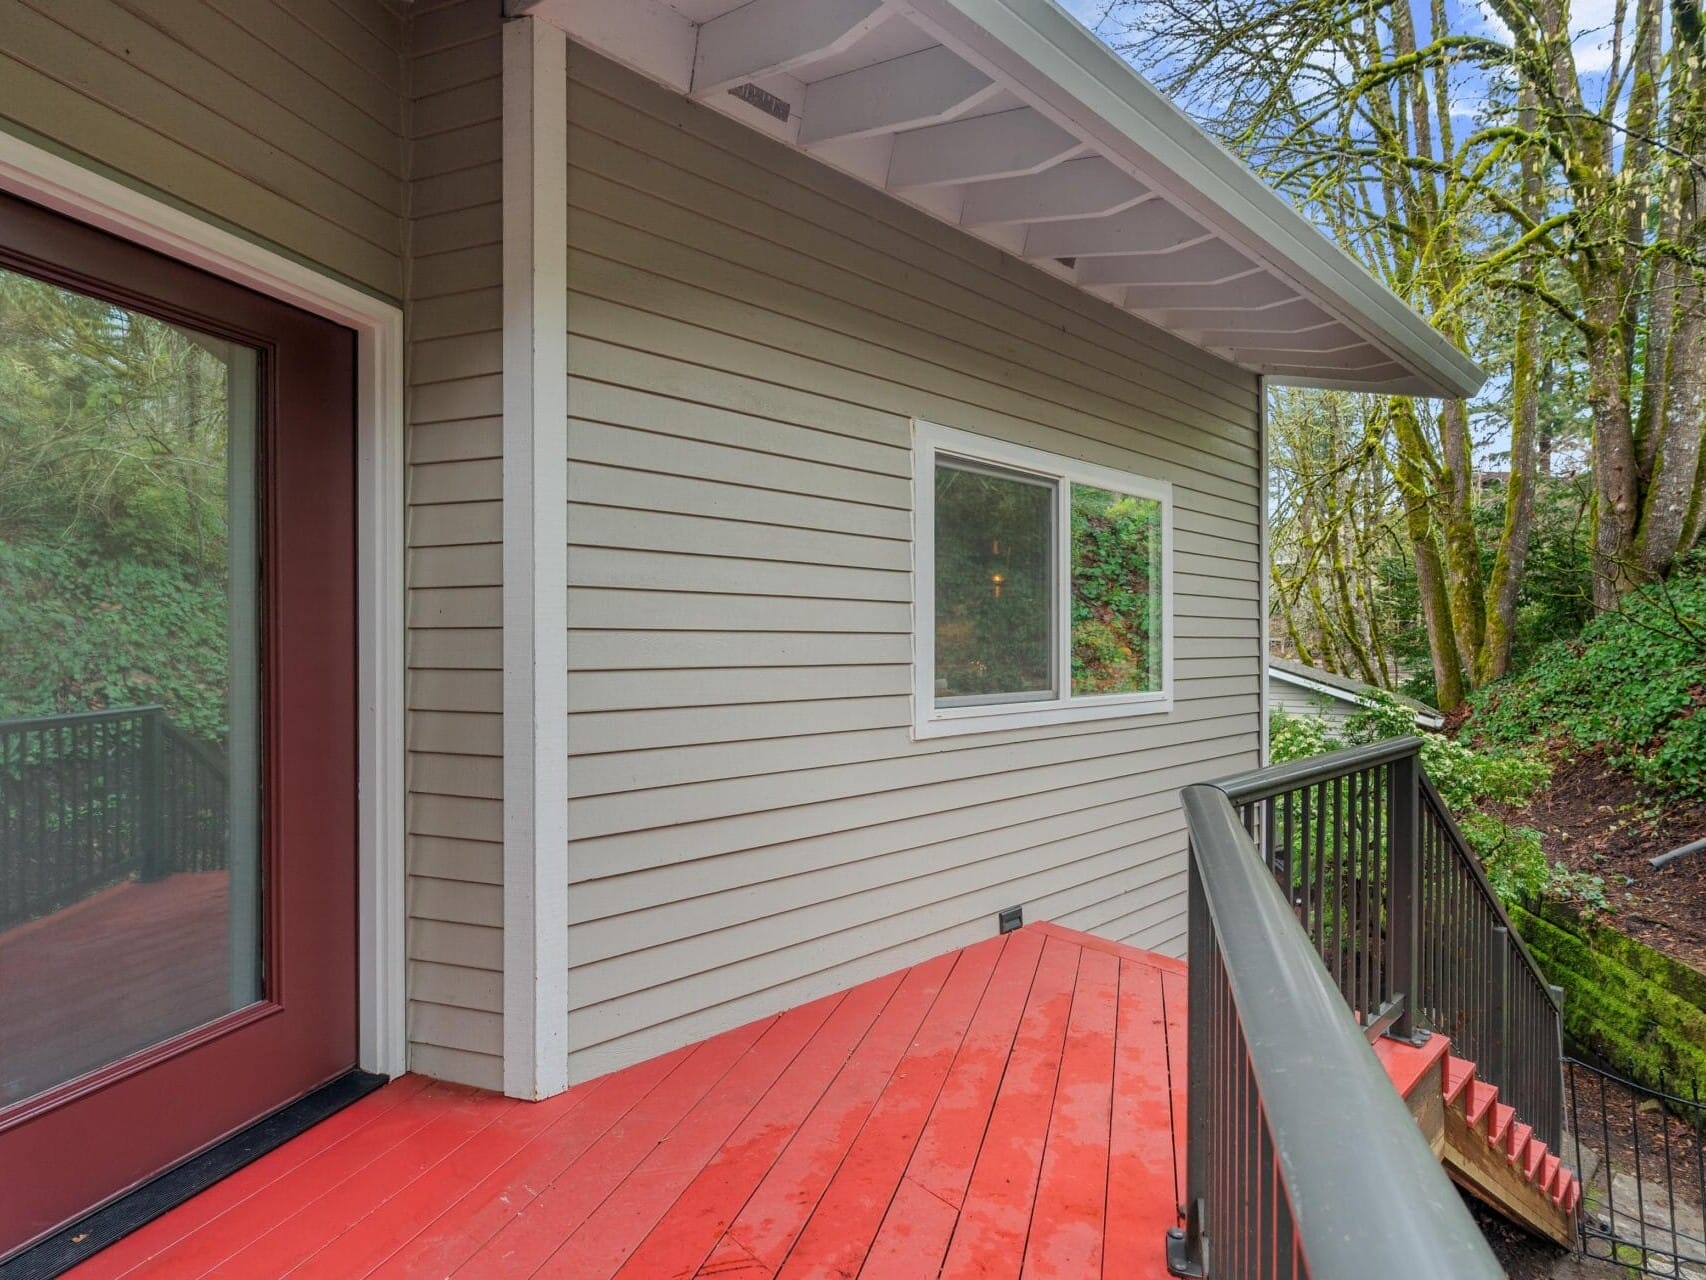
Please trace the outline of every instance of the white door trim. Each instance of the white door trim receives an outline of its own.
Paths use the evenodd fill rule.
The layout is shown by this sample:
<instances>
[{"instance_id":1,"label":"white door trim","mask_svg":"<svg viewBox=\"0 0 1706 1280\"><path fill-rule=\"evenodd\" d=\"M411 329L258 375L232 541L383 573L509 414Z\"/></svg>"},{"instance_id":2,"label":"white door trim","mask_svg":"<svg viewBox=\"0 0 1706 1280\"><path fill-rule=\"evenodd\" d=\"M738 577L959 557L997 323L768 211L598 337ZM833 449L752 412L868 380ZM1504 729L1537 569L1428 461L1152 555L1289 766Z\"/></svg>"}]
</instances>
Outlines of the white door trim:
<instances>
[{"instance_id":1,"label":"white door trim","mask_svg":"<svg viewBox=\"0 0 1706 1280\"><path fill-rule=\"evenodd\" d=\"M502 56L503 240L503 799L504 1093L537 1100L567 1088L568 1048L567 260L567 141L566 38L559 28L527 16L504 23Z\"/></svg>"},{"instance_id":2,"label":"white door trim","mask_svg":"<svg viewBox=\"0 0 1706 1280\"><path fill-rule=\"evenodd\" d=\"M398 307L4 131L0 131L0 189L339 323L357 333L359 702L359 1065L394 1076L406 1070L404 914L404 421L402 313Z\"/></svg>"}]
</instances>

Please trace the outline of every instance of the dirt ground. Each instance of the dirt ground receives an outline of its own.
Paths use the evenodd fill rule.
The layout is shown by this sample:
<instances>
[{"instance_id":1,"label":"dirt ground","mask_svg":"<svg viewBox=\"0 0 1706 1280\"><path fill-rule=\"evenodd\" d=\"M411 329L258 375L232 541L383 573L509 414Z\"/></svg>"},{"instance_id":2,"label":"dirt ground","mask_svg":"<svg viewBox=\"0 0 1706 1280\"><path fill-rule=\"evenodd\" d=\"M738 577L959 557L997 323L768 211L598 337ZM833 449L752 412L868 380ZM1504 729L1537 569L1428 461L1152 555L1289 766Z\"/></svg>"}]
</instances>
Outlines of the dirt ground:
<instances>
[{"instance_id":1,"label":"dirt ground","mask_svg":"<svg viewBox=\"0 0 1706 1280\"><path fill-rule=\"evenodd\" d=\"M1602 878L1609 908L1603 922L1686 964L1706 972L1706 852L1687 856L1663 870L1655 870L1647 860L1706 836L1706 802L1675 802L1660 806L1644 800L1627 776L1589 755L1556 765L1551 787L1527 807L1505 813L1507 820L1540 830L1547 859ZM1678 1151L1698 1150L1698 1139L1675 1117L1649 1117L1631 1126L1626 1099L1601 1108L1592 1088L1576 1101L1584 1134L1610 1146L1612 1164L1620 1169L1633 1163L1634 1147L1641 1147L1645 1167L1659 1169L1666 1135ZM1629 1275L1623 1267L1567 1255L1475 1206L1482 1227L1511 1280L1596 1280Z\"/></svg>"},{"instance_id":2,"label":"dirt ground","mask_svg":"<svg viewBox=\"0 0 1706 1280\"><path fill-rule=\"evenodd\" d=\"M1507 812L1507 820L1540 830L1548 859L1603 878L1611 910L1606 923L1683 962L1706 972L1706 851L1690 855L1661 871L1651 868L1648 859L1706 836L1706 801L1674 802L1661 807L1644 802L1629 779L1596 757L1585 757L1557 766L1551 787L1526 808Z\"/></svg>"},{"instance_id":3,"label":"dirt ground","mask_svg":"<svg viewBox=\"0 0 1706 1280\"><path fill-rule=\"evenodd\" d=\"M1626 1268L1566 1251L1554 1244L1517 1227L1470 1196L1462 1195L1509 1280L1628 1280L1629 1273Z\"/></svg>"}]
</instances>

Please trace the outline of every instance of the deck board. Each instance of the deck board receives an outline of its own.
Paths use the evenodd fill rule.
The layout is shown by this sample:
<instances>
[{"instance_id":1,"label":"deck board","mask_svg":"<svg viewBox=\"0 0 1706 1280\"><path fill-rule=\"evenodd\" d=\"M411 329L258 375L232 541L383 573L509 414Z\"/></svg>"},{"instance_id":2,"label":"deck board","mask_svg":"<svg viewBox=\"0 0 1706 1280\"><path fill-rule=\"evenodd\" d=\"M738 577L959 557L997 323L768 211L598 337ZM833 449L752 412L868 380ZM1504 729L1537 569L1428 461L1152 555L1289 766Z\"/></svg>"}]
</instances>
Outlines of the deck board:
<instances>
[{"instance_id":1,"label":"deck board","mask_svg":"<svg viewBox=\"0 0 1706 1280\"><path fill-rule=\"evenodd\" d=\"M1163 1276L1162 1235L1175 1222L1182 1131L1184 977L1178 963L1054 927L1031 926L834 994L529 1104L409 1076L394 1082L110 1248L73 1273L81 1280L121 1276L547 1276L589 1280L781 1280L785 1277L1104 1276L1146 1280Z\"/></svg>"}]
</instances>

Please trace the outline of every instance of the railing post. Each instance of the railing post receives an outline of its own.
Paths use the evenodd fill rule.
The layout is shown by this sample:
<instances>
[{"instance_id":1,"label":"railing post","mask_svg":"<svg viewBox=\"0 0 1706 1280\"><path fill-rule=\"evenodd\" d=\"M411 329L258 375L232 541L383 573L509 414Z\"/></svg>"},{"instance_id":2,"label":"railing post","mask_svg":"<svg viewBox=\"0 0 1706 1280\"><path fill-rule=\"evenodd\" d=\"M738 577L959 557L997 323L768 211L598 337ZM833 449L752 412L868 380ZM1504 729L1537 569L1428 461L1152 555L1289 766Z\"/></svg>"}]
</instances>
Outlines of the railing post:
<instances>
[{"instance_id":1,"label":"railing post","mask_svg":"<svg viewBox=\"0 0 1706 1280\"><path fill-rule=\"evenodd\" d=\"M162 707L144 709L141 718L140 751L138 778L140 791L138 833L140 848L140 879L147 881L160 879L167 874L167 851L165 847L164 814L165 776L163 752Z\"/></svg>"},{"instance_id":2,"label":"railing post","mask_svg":"<svg viewBox=\"0 0 1706 1280\"><path fill-rule=\"evenodd\" d=\"M1508 1092L1511 1086L1510 1066L1511 1062L1510 1039L1511 1034L1510 987L1510 932L1503 925L1495 925L1492 930L1494 937L1494 956L1490 977L1492 992L1498 1003L1493 1020L1499 1031L1492 1049L1489 1078Z\"/></svg>"},{"instance_id":3,"label":"railing post","mask_svg":"<svg viewBox=\"0 0 1706 1280\"><path fill-rule=\"evenodd\" d=\"M1203 1198L1208 1179L1210 1145L1212 1139L1210 1106L1213 1063L1210 1058L1214 988L1215 945L1210 916L1198 866L1195 842L1188 839L1187 906L1187 1085L1185 1201L1176 1208L1185 1225L1167 1231L1166 1256L1170 1274L1183 1277L1207 1277L1206 1208Z\"/></svg>"},{"instance_id":4,"label":"railing post","mask_svg":"<svg viewBox=\"0 0 1706 1280\"><path fill-rule=\"evenodd\" d=\"M1561 1142L1565 1088L1564 1074L1565 1070L1563 1040L1563 1004L1566 997L1565 989L1558 985L1548 984L1548 988L1555 1000L1554 1022L1557 1051L1556 1093L1552 1104L1556 1114L1549 1117L1548 1131L1545 1136L1552 1149L1557 1150Z\"/></svg>"},{"instance_id":5,"label":"railing post","mask_svg":"<svg viewBox=\"0 0 1706 1280\"><path fill-rule=\"evenodd\" d=\"M1395 1039L1416 1040L1416 1011L1419 1003L1421 874L1419 822L1421 772L1418 747L1391 763L1389 776L1388 843L1390 894L1388 928L1388 971L1392 997L1402 999L1401 1011L1390 1032Z\"/></svg>"}]
</instances>

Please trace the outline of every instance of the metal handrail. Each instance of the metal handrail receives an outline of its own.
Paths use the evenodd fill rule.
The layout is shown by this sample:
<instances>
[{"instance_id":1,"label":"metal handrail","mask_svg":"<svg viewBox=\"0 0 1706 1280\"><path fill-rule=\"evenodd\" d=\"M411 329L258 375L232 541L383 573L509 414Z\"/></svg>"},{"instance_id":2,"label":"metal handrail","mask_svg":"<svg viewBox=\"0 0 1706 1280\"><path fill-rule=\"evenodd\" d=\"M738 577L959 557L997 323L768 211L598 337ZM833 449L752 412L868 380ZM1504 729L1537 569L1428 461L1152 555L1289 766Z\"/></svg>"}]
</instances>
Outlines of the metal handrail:
<instances>
[{"instance_id":1,"label":"metal handrail","mask_svg":"<svg viewBox=\"0 0 1706 1280\"><path fill-rule=\"evenodd\" d=\"M25 716L0 719L0 732L33 731L46 728L62 728L75 725L132 719L142 715L163 714L166 708L158 704L139 704L139 705L61 713L48 716Z\"/></svg>"},{"instance_id":2,"label":"metal handrail","mask_svg":"<svg viewBox=\"0 0 1706 1280\"><path fill-rule=\"evenodd\" d=\"M1420 752L1421 740L1413 736L1403 736L1365 745L1355 746L1224 777L1205 784L1221 791L1236 806L1267 800L1298 789L1312 782L1345 775L1415 756Z\"/></svg>"},{"instance_id":3,"label":"metal handrail","mask_svg":"<svg viewBox=\"0 0 1706 1280\"><path fill-rule=\"evenodd\" d=\"M1245 1276L1380 1277L1393 1280L1497 1280L1503 1272L1408 1110L1369 1048L1275 879L1264 870L1227 790L1199 784L1182 792L1190 838L1189 1076L1186 1226L1169 1234L1169 1265L1175 1274L1233 1279Z\"/></svg>"}]
</instances>

